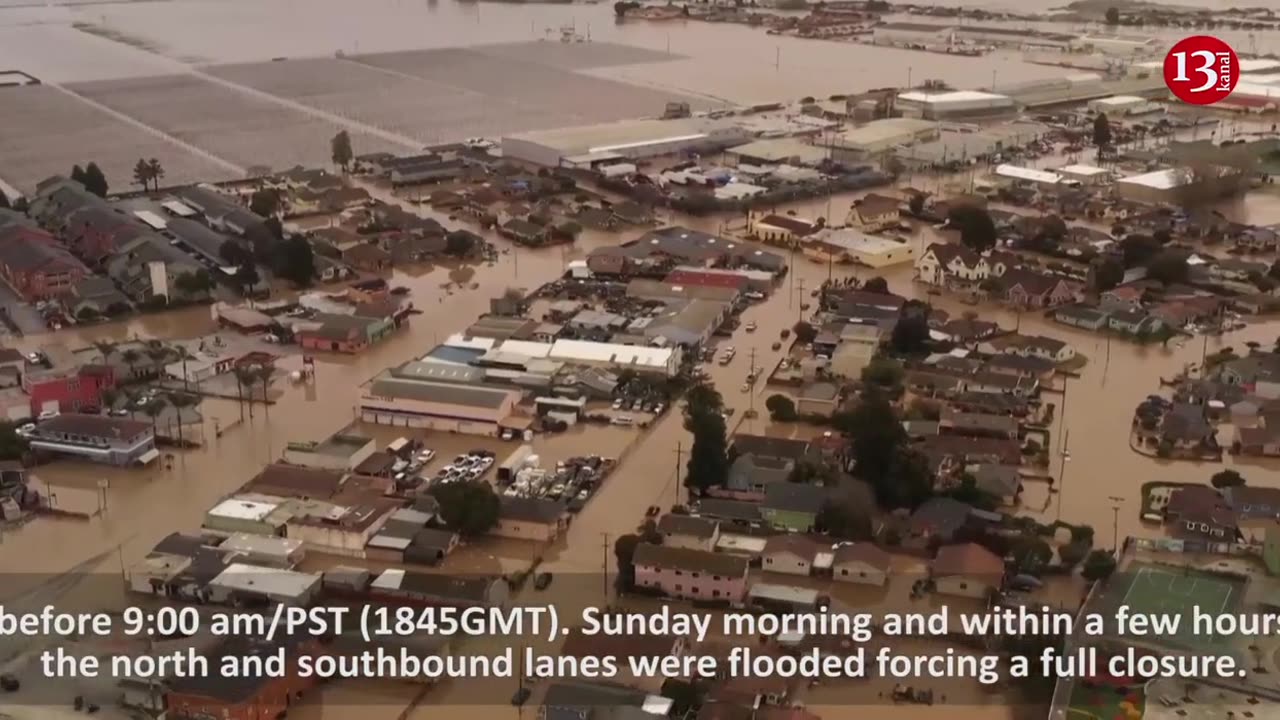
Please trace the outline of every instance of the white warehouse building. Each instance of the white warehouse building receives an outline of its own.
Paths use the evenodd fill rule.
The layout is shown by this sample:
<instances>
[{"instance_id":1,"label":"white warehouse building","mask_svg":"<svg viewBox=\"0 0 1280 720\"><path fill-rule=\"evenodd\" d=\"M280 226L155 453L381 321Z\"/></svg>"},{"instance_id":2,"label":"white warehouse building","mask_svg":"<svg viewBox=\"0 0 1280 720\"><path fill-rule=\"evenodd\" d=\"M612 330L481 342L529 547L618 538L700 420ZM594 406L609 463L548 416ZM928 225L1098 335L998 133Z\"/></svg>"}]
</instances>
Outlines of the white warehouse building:
<instances>
[{"instance_id":1,"label":"white warehouse building","mask_svg":"<svg viewBox=\"0 0 1280 720\"><path fill-rule=\"evenodd\" d=\"M1096 99L1089 102L1088 107L1092 111L1106 114L1110 117L1145 114L1159 111L1163 109L1163 105L1138 96L1130 95L1118 95L1110 97Z\"/></svg>"},{"instance_id":2,"label":"white warehouse building","mask_svg":"<svg viewBox=\"0 0 1280 720\"><path fill-rule=\"evenodd\" d=\"M955 119L974 117L988 117L1012 114L1018 109L1013 99L1005 95L981 91L965 90L933 93L914 91L901 94L897 97L896 106L904 117L934 120Z\"/></svg>"},{"instance_id":3,"label":"white warehouse building","mask_svg":"<svg viewBox=\"0 0 1280 720\"><path fill-rule=\"evenodd\" d=\"M586 167L599 160L638 159L702 149L719 149L744 143L751 139L749 132L734 123L703 118L664 120L638 120L528 132L502 137L502 156L550 167L569 166Z\"/></svg>"}]
</instances>

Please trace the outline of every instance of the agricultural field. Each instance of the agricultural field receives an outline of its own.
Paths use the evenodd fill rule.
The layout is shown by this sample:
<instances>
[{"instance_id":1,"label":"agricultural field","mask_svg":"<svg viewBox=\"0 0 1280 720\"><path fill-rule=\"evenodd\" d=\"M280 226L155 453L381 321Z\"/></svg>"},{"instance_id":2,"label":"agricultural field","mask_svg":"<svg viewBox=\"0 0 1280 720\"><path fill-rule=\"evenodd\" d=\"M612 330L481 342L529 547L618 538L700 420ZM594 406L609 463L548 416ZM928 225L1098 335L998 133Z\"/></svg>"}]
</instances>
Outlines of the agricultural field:
<instances>
[{"instance_id":1,"label":"agricultural field","mask_svg":"<svg viewBox=\"0 0 1280 720\"><path fill-rule=\"evenodd\" d=\"M69 86L73 91L219 157L246 168L264 167L279 171L299 165L316 166L328 162L330 139L343 127L317 114L242 92L190 74L179 74L77 84ZM357 152L404 151L411 148L353 130L349 130Z\"/></svg>"},{"instance_id":2,"label":"agricultural field","mask_svg":"<svg viewBox=\"0 0 1280 720\"><path fill-rule=\"evenodd\" d=\"M668 101L687 101L696 109L706 108L708 103L675 93L657 90L600 78L530 61L490 54L498 52L519 54L518 46L509 50L442 49L385 53L358 56L352 59L368 66L419 79L433 85L455 88L505 105L507 111L496 117L483 117L483 127L449 127L454 121L439 122L436 118L423 118L454 138L465 135L497 135L518 131L587 124L661 115ZM440 108L447 115L450 109Z\"/></svg>"},{"instance_id":3,"label":"agricultural field","mask_svg":"<svg viewBox=\"0 0 1280 720\"><path fill-rule=\"evenodd\" d=\"M227 179L233 176L227 169L141 128L137 127L55 88L43 85L0 88L0 164L0 177L24 192L32 193L37 183L55 174L69 174L73 165L95 161L104 172L113 190L126 190L132 181L132 169L139 158L156 158L165 166L165 184Z\"/></svg>"}]
</instances>

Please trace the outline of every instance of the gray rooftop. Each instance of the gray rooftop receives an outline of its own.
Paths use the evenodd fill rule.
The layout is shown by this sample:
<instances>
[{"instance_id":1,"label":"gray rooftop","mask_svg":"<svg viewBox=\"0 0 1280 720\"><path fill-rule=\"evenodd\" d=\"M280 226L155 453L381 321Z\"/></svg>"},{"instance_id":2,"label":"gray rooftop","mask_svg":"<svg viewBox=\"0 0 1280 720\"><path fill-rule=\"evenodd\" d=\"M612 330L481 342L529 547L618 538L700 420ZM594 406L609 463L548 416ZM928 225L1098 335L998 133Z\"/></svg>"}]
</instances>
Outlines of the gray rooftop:
<instances>
[{"instance_id":1,"label":"gray rooftop","mask_svg":"<svg viewBox=\"0 0 1280 720\"><path fill-rule=\"evenodd\" d=\"M395 398L469 406L491 409L499 408L511 392L502 388L479 386L470 386L395 378L384 375L372 383L369 390L370 395L380 397Z\"/></svg>"}]
</instances>

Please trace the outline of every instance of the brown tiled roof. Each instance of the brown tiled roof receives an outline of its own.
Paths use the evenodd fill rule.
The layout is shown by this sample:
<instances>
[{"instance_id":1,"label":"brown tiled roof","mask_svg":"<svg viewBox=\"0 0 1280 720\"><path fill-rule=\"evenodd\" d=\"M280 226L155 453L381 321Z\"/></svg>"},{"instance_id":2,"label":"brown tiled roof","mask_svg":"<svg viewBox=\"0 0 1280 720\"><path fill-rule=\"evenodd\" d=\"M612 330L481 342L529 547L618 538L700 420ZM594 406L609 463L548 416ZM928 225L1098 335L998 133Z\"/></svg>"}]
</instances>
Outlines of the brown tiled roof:
<instances>
[{"instance_id":1,"label":"brown tiled roof","mask_svg":"<svg viewBox=\"0 0 1280 720\"><path fill-rule=\"evenodd\" d=\"M634 556L634 565L702 572L732 577L740 577L746 574L748 561L743 557L691 549L677 548L643 543L637 547Z\"/></svg>"},{"instance_id":2,"label":"brown tiled roof","mask_svg":"<svg viewBox=\"0 0 1280 720\"><path fill-rule=\"evenodd\" d=\"M319 499L328 499L338 492L342 485L344 474L336 471L295 466L282 463L276 463L266 467L243 487L244 491L291 497Z\"/></svg>"},{"instance_id":3,"label":"brown tiled roof","mask_svg":"<svg viewBox=\"0 0 1280 720\"><path fill-rule=\"evenodd\" d=\"M937 576L951 576L956 575L1001 577L1005 570L1003 560L985 548L975 543L948 545L940 548L932 564L933 574Z\"/></svg>"},{"instance_id":4,"label":"brown tiled roof","mask_svg":"<svg viewBox=\"0 0 1280 720\"><path fill-rule=\"evenodd\" d=\"M899 211L901 204L899 200L888 196L873 193L864 197L856 206L860 214L866 216L877 216Z\"/></svg>"},{"instance_id":5,"label":"brown tiled roof","mask_svg":"<svg viewBox=\"0 0 1280 720\"><path fill-rule=\"evenodd\" d=\"M756 222L762 223L787 230L797 235L807 235L813 233L817 227L812 223L783 215L770 214L761 218Z\"/></svg>"},{"instance_id":6,"label":"brown tiled roof","mask_svg":"<svg viewBox=\"0 0 1280 720\"><path fill-rule=\"evenodd\" d=\"M982 259L979 255L966 247L957 243L933 243L925 252L932 252L939 262L944 265L949 265L953 259L959 258L968 267L976 267Z\"/></svg>"}]
</instances>

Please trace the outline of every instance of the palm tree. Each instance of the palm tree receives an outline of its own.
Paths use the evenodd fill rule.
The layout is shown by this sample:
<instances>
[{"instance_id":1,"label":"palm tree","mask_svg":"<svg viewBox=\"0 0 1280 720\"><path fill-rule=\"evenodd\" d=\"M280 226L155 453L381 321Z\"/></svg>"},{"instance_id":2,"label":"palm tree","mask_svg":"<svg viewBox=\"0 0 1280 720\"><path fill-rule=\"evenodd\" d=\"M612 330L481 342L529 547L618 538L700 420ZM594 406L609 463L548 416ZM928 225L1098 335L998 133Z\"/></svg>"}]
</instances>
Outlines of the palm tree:
<instances>
[{"instance_id":1,"label":"palm tree","mask_svg":"<svg viewBox=\"0 0 1280 720\"><path fill-rule=\"evenodd\" d=\"M167 399L169 404L174 407L177 419L177 427L179 446L186 448L185 443L183 423L183 410L187 408L192 408L199 404L201 400L199 396L183 393L175 393L168 394Z\"/></svg>"},{"instance_id":2,"label":"palm tree","mask_svg":"<svg viewBox=\"0 0 1280 720\"><path fill-rule=\"evenodd\" d=\"M181 361L182 365L183 382L184 390L190 390L187 368L187 364L189 360L194 360L195 358L185 346L181 345L176 345L173 349L175 356Z\"/></svg>"},{"instance_id":3,"label":"palm tree","mask_svg":"<svg viewBox=\"0 0 1280 720\"><path fill-rule=\"evenodd\" d=\"M269 418L269 403L267 394L269 386L272 384L274 371L274 367L270 364L265 364L256 368L255 374L262 387L263 400L264 404L264 415Z\"/></svg>"},{"instance_id":4,"label":"palm tree","mask_svg":"<svg viewBox=\"0 0 1280 720\"><path fill-rule=\"evenodd\" d=\"M113 342L105 340L102 340L93 342L94 347L98 352L104 365L109 363L109 359L115 352L117 344Z\"/></svg>"},{"instance_id":5,"label":"palm tree","mask_svg":"<svg viewBox=\"0 0 1280 720\"><path fill-rule=\"evenodd\" d=\"M143 413L150 418L154 437L157 432L157 417L164 411L168 404L165 400L158 397L148 401L140 408Z\"/></svg>"},{"instance_id":6,"label":"palm tree","mask_svg":"<svg viewBox=\"0 0 1280 720\"><path fill-rule=\"evenodd\" d=\"M157 367L163 365L164 361L170 356L171 350L158 340L148 340L143 351L152 362L152 370L156 372L157 376L163 375L163 367Z\"/></svg>"},{"instance_id":7,"label":"palm tree","mask_svg":"<svg viewBox=\"0 0 1280 720\"><path fill-rule=\"evenodd\" d=\"M131 380L136 378L136 364L142 360L142 354L136 349L130 348L121 353L121 358L129 368L130 376Z\"/></svg>"},{"instance_id":8,"label":"palm tree","mask_svg":"<svg viewBox=\"0 0 1280 720\"><path fill-rule=\"evenodd\" d=\"M244 390L246 387L250 388L249 405L249 415L252 420L253 415L252 408L252 388L257 376L255 371L251 366L237 366L233 372L236 378L239 397L241 405L241 421L244 417Z\"/></svg>"},{"instance_id":9,"label":"palm tree","mask_svg":"<svg viewBox=\"0 0 1280 720\"><path fill-rule=\"evenodd\" d=\"M103 410L110 411L121 397L121 392L114 388L104 388L100 394L100 403Z\"/></svg>"},{"instance_id":10,"label":"palm tree","mask_svg":"<svg viewBox=\"0 0 1280 720\"><path fill-rule=\"evenodd\" d=\"M154 188L157 192L159 188L159 180L165 176L165 172L158 159L152 158L147 163L148 172Z\"/></svg>"}]
</instances>

